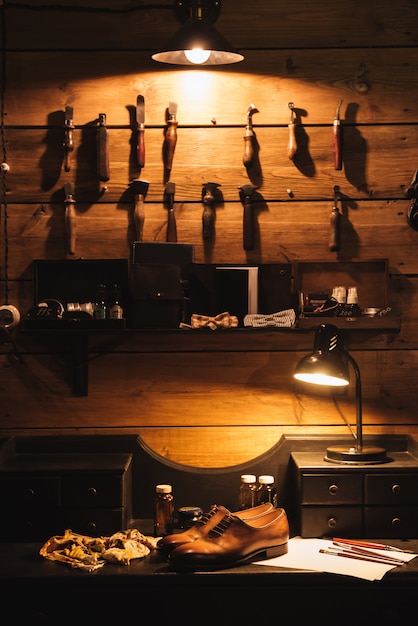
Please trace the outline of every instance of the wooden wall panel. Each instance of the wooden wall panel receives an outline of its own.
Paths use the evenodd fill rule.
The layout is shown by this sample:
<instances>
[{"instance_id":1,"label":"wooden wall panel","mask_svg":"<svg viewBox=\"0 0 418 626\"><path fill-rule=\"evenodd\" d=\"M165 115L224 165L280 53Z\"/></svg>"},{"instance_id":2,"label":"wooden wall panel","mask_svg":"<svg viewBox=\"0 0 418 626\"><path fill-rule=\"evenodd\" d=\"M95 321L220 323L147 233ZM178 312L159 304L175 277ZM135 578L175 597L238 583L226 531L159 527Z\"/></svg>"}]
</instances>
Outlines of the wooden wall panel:
<instances>
[{"instance_id":1,"label":"wooden wall panel","mask_svg":"<svg viewBox=\"0 0 418 626\"><path fill-rule=\"evenodd\" d=\"M31 260L69 258L65 245L64 184L75 183L77 237L75 258L129 258L134 235L132 179L139 177L149 181L144 236L147 241L165 241L167 212L163 204L162 148L165 126L165 110L171 100L178 102L178 139L171 178L176 184L175 208L179 241L195 245L195 261L221 263L293 263L301 261L388 259L388 303L403 319L400 332L351 332L350 343L363 374L365 433L417 433L416 386L418 363L418 297L417 232L408 226L406 217L410 202L404 195L418 166L418 6L414 0L354 1L341 6L330 0L255 4L249 0L224 0L218 29L246 54L243 64L193 71L154 63L149 56L178 28L170 0L157 4L104 0L46 0L37 6L10 0L0 7L7 35L2 51L4 95L3 155L11 170L4 176L0 220L0 300L15 303L24 315L32 303ZM141 333L89 338L89 396L72 396L71 337L30 335L18 329L0 345L0 434L138 433L150 447L169 459L196 466L215 467L244 462L273 446L282 434L347 434L341 412L354 422L353 389L333 403L331 397L302 391L291 379L292 366L312 344L312 332L269 334L243 341L238 334L224 353L221 335L161 335ZM237 187L250 182L257 186L255 248L247 253L242 247L243 210ZM104 185L95 176L95 125L100 112L106 112L109 131L111 178ZM219 182L221 197L216 212L216 240L209 246L202 241L202 183ZM134 106L139 92L146 97L146 166L140 172L134 162ZM260 111L252 117L259 151L256 166L247 171L242 164L247 107L252 102ZM63 171L63 111L67 105L74 106L74 149L71 172ZM329 221L335 185L340 186L341 248L337 254L329 251ZM344 169L334 170L331 125L340 99L344 136ZM289 101L297 108L299 153L294 162L287 159Z\"/></svg>"}]
</instances>

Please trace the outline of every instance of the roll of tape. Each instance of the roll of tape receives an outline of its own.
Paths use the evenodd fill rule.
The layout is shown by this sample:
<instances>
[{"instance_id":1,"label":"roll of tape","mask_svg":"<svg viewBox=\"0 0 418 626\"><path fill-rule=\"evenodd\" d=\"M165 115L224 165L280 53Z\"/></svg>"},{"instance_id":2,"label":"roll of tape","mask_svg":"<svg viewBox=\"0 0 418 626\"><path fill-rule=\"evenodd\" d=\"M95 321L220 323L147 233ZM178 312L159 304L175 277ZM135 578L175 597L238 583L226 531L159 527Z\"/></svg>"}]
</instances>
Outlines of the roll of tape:
<instances>
[{"instance_id":1,"label":"roll of tape","mask_svg":"<svg viewBox=\"0 0 418 626\"><path fill-rule=\"evenodd\" d=\"M20 320L20 314L18 309L13 305L0 305L0 325L4 328L11 329L15 327L19 324Z\"/></svg>"}]
</instances>

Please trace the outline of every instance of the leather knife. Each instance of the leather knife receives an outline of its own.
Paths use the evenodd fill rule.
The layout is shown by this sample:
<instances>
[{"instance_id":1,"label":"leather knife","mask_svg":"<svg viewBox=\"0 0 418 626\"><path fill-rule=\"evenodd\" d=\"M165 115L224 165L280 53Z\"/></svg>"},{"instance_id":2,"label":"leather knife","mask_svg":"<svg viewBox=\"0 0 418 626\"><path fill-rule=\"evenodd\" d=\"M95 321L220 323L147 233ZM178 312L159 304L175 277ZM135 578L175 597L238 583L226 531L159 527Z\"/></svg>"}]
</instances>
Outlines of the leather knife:
<instances>
[{"instance_id":1,"label":"leather knife","mask_svg":"<svg viewBox=\"0 0 418 626\"><path fill-rule=\"evenodd\" d=\"M75 252L76 230L76 217L75 210L74 187L74 183L66 183L64 187L65 197L65 222L67 238L67 245L68 253L73 255Z\"/></svg>"},{"instance_id":2,"label":"leather knife","mask_svg":"<svg viewBox=\"0 0 418 626\"><path fill-rule=\"evenodd\" d=\"M177 114L177 103L172 101L171 101L167 110L167 127L164 145L164 161L166 172L171 172L174 153L177 141L177 129L178 123L176 118Z\"/></svg>"},{"instance_id":3,"label":"leather knife","mask_svg":"<svg viewBox=\"0 0 418 626\"><path fill-rule=\"evenodd\" d=\"M168 206L168 215L167 228L166 241L168 242L177 243L177 233L176 220L174 212L174 205L175 183L170 181L165 184L165 193Z\"/></svg>"},{"instance_id":4,"label":"leather knife","mask_svg":"<svg viewBox=\"0 0 418 626\"><path fill-rule=\"evenodd\" d=\"M342 216L339 210L337 202L339 197L339 187L334 185L334 205L331 212L330 219L330 231L329 250L337 253L340 249L341 241L340 233L341 221Z\"/></svg>"},{"instance_id":5,"label":"leather knife","mask_svg":"<svg viewBox=\"0 0 418 626\"><path fill-rule=\"evenodd\" d=\"M340 111L343 101L341 99L337 108L335 118L333 122L333 136L334 158L334 164L335 170L342 170L342 161L343 139L343 129L341 124L340 115Z\"/></svg>"},{"instance_id":6,"label":"leather knife","mask_svg":"<svg viewBox=\"0 0 418 626\"><path fill-rule=\"evenodd\" d=\"M144 95L138 95L137 98L136 111L137 133L137 152L138 164L141 169L145 166L145 138L144 134L145 128L145 110Z\"/></svg>"},{"instance_id":7,"label":"leather knife","mask_svg":"<svg viewBox=\"0 0 418 626\"><path fill-rule=\"evenodd\" d=\"M102 113L99 113L99 121L97 131L97 176L99 181L108 181L110 177L109 166L108 137L108 131L106 125L106 114Z\"/></svg>"},{"instance_id":8,"label":"leather knife","mask_svg":"<svg viewBox=\"0 0 418 626\"><path fill-rule=\"evenodd\" d=\"M66 172L69 172L71 168L71 154L74 149L73 136L74 125L73 124L73 107L70 106L66 106L64 116L64 130L65 136L63 144L64 150L64 168Z\"/></svg>"},{"instance_id":9,"label":"leather knife","mask_svg":"<svg viewBox=\"0 0 418 626\"><path fill-rule=\"evenodd\" d=\"M288 106L291 112L290 119L288 126L289 132L288 153L288 157L291 161L294 159L297 151L296 132L297 115L294 109L294 103L289 101Z\"/></svg>"}]
</instances>

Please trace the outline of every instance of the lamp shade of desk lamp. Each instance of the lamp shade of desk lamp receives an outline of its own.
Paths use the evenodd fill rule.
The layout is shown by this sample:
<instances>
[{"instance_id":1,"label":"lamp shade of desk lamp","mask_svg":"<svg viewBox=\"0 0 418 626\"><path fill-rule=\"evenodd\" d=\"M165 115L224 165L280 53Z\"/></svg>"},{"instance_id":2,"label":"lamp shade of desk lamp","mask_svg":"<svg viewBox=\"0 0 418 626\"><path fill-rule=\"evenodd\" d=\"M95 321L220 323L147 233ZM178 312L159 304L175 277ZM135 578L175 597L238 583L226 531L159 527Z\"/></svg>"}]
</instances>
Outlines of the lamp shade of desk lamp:
<instances>
[{"instance_id":1,"label":"lamp shade of desk lamp","mask_svg":"<svg viewBox=\"0 0 418 626\"><path fill-rule=\"evenodd\" d=\"M221 0L182 0L175 2L175 11L181 21L185 20L182 26L168 42L164 48L152 55L152 59L159 62L178 65L199 66L233 64L243 60L244 56L235 50L227 40L217 31L212 22L216 20L220 12Z\"/></svg>"},{"instance_id":2,"label":"lamp shade of desk lamp","mask_svg":"<svg viewBox=\"0 0 418 626\"><path fill-rule=\"evenodd\" d=\"M341 387L349 385L348 363L351 363L355 373L356 385L356 432L354 446L332 446L327 449L325 459L327 461L344 464L373 464L387 462L386 450L380 447L368 446L363 446L362 423L362 396L360 371L357 363L350 353L344 349L341 333L337 327L331 324L321 324L315 332L314 348L313 352L302 358L296 367L294 373L294 378L302 382L333 387Z\"/></svg>"}]
</instances>

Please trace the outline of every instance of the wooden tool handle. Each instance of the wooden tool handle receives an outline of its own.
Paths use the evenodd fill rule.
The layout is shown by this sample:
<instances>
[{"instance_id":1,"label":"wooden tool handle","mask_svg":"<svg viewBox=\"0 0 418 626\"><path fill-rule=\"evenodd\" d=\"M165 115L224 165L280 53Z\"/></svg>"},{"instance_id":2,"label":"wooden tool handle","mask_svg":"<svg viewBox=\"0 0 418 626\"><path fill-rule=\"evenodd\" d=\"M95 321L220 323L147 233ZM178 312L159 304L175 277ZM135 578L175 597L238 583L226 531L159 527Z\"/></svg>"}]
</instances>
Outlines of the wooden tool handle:
<instances>
[{"instance_id":1,"label":"wooden tool handle","mask_svg":"<svg viewBox=\"0 0 418 626\"><path fill-rule=\"evenodd\" d=\"M65 218L65 222L67 237L67 245L69 254L75 254L76 232L76 218L75 207L73 201L66 204Z\"/></svg>"},{"instance_id":2,"label":"wooden tool handle","mask_svg":"<svg viewBox=\"0 0 418 626\"><path fill-rule=\"evenodd\" d=\"M253 136L254 136L252 129L247 129L246 133L244 137L244 153L243 162L245 167L249 167L253 163L254 156Z\"/></svg>"},{"instance_id":3,"label":"wooden tool handle","mask_svg":"<svg viewBox=\"0 0 418 626\"><path fill-rule=\"evenodd\" d=\"M177 235L176 220L173 207L172 209L171 207L168 212L167 231L166 237L166 241L169 242L177 243Z\"/></svg>"},{"instance_id":4,"label":"wooden tool handle","mask_svg":"<svg viewBox=\"0 0 418 626\"><path fill-rule=\"evenodd\" d=\"M203 210L202 219L202 235L204 240L207 241L211 240L213 236L215 224L215 212L213 208L209 205L205 205Z\"/></svg>"},{"instance_id":5,"label":"wooden tool handle","mask_svg":"<svg viewBox=\"0 0 418 626\"><path fill-rule=\"evenodd\" d=\"M71 168L71 154L74 149L73 134L73 127L67 126L65 130L64 153L64 168L66 172L69 172Z\"/></svg>"},{"instance_id":6,"label":"wooden tool handle","mask_svg":"<svg viewBox=\"0 0 418 626\"><path fill-rule=\"evenodd\" d=\"M342 163L343 131L341 123L339 119L335 119L333 125L333 135L334 157L334 162L335 170L342 170Z\"/></svg>"},{"instance_id":7,"label":"wooden tool handle","mask_svg":"<svg viewBox=\"0 0 418 626\"><path fill-rule=\"evenodd\" d=\"M97 131L97 176L99 180L104 182L109 180L110 176L109 167L108 135L107 127L100 126Z\"/></svg>"},{"instance_id":8,"label":"wooden tool handle","mask_svg":"<svg viewBox=\"0 0 418 626\"><path fill-rule=\"evenodd\" d=\"M243 244L244 250L252 250L254 246L254 236L253 211L251 199L249 197L245 197L244 202L243 232Z\"/></svg>"},{"instance_id":9,"label":"wooden tool handle","mask_svg":"<svg viewBox=\"0 0 418 626\"><path fill-rule=\"evenodd\" d=\"M291 160L293 160L296 154L297 150L296 133L295 129L297 124L293 121L288 124L289 132L288 157Z\"/></svg>"},{"instance_id":10,"label":"wooden tool handle","mask_svg":"<svg viewBox=\"0 0 418 626\"><path fill-rule=\"evenodd\" d=\"M143 194L139 194L135 196L134 217L134 221L136 232L136 241L143 241L143 232L145 217L144 196Z\"/></svg>"},{"instance_id":11,"label":"wooden tool handle","mask_svg":"<svg viewBox=\"0 0 418 626\"><path fill-rule=\"evenodd\" d=\"M329 251L339 251L340 247L340 230L341 214L339 211L338 207L334 206L331 213L330 220L330 232Z\"/></svg>"},{"instance_id":12,"label":"wooden tool handle","mask_svg":"<svg viewBox=\"0 0 418 626\"><path fill-rule=\"evenodd\" d=\"M165 138L165 148L164 152L165 168L170 171L172 167L173 158L177 141L177 129L178 121L170 120L167 122L168 126Z\"/></svg>"},{"instance_id":13,"label":"wooden tool handle","mask_svg":"<svg viewBox=\"0 0 418 626\"><path fill-rule=\"evenodd\" d=\"M138 130L137 147L137 152L138 164L141 169L145 166L145 129L141 126Z\"/></svg>"}]
</instances>

